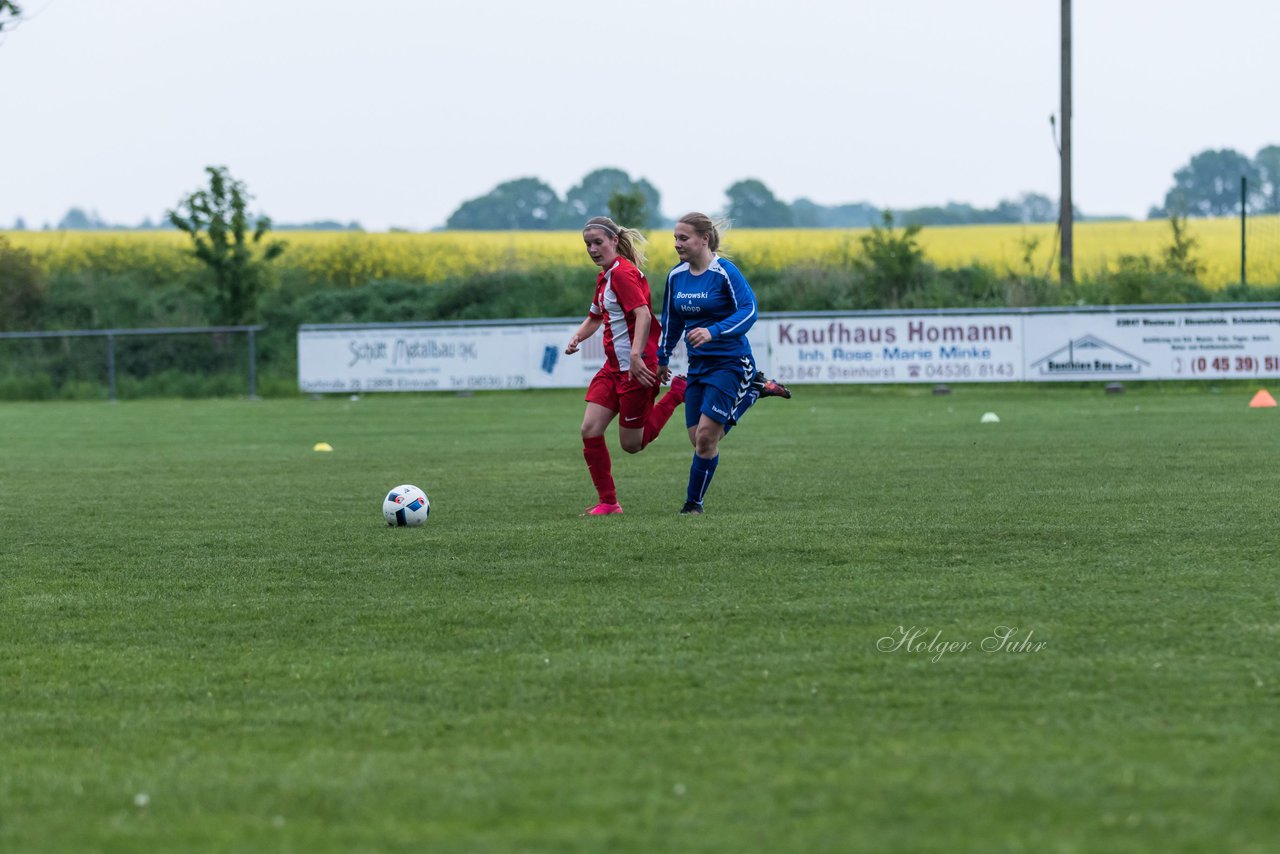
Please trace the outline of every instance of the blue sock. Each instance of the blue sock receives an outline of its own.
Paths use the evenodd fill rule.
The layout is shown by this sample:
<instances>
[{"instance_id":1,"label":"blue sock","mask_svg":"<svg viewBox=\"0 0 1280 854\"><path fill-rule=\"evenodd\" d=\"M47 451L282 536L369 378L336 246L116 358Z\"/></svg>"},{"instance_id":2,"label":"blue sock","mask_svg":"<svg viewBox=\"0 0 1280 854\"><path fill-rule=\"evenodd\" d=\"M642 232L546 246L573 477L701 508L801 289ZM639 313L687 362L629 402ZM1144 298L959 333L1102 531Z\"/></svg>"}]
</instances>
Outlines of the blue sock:
<instances>
[{"instance_id":1,"label":"blue sock","mask_svg":"<svg viewBox=\"0 0 1280 854\"><path fill-rule=\"evenodd\" d=\"M718 464L718 455L709 459L702 458L695 454L692 462L687 492L687 501L701 505L706 492Z\"/></svg>"}]
</instances>

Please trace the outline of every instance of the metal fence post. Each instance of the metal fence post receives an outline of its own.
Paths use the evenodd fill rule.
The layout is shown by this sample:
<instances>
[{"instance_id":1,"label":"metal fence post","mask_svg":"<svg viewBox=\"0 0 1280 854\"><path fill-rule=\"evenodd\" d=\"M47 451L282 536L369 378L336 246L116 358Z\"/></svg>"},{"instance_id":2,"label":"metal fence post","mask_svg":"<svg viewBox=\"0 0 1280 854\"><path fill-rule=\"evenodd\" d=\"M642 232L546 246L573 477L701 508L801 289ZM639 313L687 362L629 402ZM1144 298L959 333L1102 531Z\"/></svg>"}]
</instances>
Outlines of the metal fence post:
<instances>
[{"instance_id":1,"label":"metal fence post","mask_svg":"<svg viewBox=\"0 0 1280 854\"><path fill-rule=\"evenodd\" d=\"M257 401L256 334L263 326L236 325L232 326L128 328L98 330L90 329L14 332L0 331L0 341L12 339L31 339L100 338L105 337L107 341L106 361L109 397L109 402L117 402L116 356L115 349L117 337L189 334L233 333L244 332L248 333L249 361L249 398Z\"/></svg>"},{"instance_id":2,"label":"metal fence post","mask_svg":"<svg viewBox=\"0 0 1280 854\"><path fill-rule=\"evenodd\" d=\"M109 388L109 402L116 402L116 381L115 358L115 337L111 332L107 332L106 336L107 340L107 364Z\"/></svg>"},{"instance_id":3,"label":"metal fence post","mask_svg":"<svg viewBox=\"0 0 1280 854\"><path fill-rule=\"evenodd\" d=\"M258 400L256 389L256 363L255 330L251 327L247 330L248 344L249 368L249 400Z\"/></svg>"}]
</instances>

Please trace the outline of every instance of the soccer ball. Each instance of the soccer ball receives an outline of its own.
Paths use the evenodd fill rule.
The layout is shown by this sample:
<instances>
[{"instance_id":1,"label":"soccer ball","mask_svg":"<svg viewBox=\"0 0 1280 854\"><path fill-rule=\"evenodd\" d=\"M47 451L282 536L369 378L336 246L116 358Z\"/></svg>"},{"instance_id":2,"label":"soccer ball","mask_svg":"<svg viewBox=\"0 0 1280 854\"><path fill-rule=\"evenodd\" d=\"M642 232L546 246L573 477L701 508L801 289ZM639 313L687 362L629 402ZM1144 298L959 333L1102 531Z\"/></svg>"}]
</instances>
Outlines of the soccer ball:
<instances>
[{"instance_id":1,"label":"soccer ball","mask_svg":"<svg viewBox=\"0 0 1280 854\"><path fill-rule=\"evenodd\" d=\"M386 496L383 503L383 513L388 525L394 527L422 525L428 518L430 507L428 496L418 487L406 484L394 487Z\"/></svg>"}]
</instances>

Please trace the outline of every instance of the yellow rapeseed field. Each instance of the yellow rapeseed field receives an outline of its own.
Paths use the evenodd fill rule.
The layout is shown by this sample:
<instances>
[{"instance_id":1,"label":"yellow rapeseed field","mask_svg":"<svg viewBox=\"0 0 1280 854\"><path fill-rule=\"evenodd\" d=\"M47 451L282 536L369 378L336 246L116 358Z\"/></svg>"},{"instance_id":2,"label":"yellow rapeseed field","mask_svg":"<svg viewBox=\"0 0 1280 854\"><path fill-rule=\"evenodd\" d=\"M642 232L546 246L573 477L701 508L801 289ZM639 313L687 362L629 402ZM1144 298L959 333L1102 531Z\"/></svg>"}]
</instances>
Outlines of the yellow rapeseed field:
<instances>
[{"instance_id":1,"label":"yellow rapeseed field","mask_svg":"<svg viewBox=\"0 0 1280 854\"><path fill-rule=\"evenodd\" d=\"M450 278L508 270L516 271L559 266L576 266L591 273L579 235L572 232L443 232L421 233L279 232L272 236L286 241L289 247L277 264L303 272L312 281L350 287L381 278L434 283ZM174 278L199 266L189 253L189 239L179 232L4 232L11 244L29 250L49 273L91 269L119 274L144 268L155 279ZM930 260L944 269L978 263L1001 273L1056 275L1057 239L1053 225L1015 225L926 227L918 237ZM723 249L740 262L745 272L794 266L842 266L860 251L859 239L868 230L741 230L727 232ZM1172 239L1168 221L1080 222L1073 233L1077 274L1090 277L1116 266L1123 255L1146 255L1156 259ZM1190 220L1189 235L1198 242L1193 256L1205 265L1204 283L1217 288L1240 280L1240 228L1238 219ZM1280 217L1253 217L1249 224L1248 280L1255 284L1280 284ZM676 261L668 232L651 232L646 269L654 279Z\"/></svg>"}]
</instances>

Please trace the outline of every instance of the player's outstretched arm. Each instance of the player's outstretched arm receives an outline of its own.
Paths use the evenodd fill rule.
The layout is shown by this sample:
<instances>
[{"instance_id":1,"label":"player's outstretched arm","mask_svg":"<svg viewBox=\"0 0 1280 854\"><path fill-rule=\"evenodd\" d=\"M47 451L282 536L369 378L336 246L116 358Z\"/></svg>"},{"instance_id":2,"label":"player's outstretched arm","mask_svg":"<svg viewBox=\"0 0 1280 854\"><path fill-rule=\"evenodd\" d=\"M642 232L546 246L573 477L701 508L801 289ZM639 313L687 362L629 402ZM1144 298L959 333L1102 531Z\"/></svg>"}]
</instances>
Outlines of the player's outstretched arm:
<instances>
[{"instance_id":1,"label":"player's outstretched arm","mask_svg":"<svg viewBox=\"0 0 1280 854\"><path fill-rule=\"evenodd\" d=\"M581 342L590 338L599 329L603 322L603 318L593 315L589 315L571 337L565 350L565 355L572 355L578 351L578 346Z\"/></svg>"}]
</instances>

